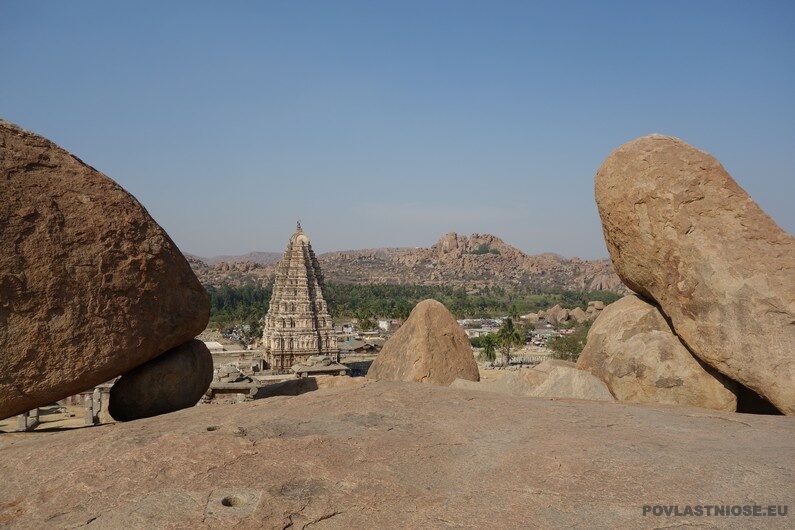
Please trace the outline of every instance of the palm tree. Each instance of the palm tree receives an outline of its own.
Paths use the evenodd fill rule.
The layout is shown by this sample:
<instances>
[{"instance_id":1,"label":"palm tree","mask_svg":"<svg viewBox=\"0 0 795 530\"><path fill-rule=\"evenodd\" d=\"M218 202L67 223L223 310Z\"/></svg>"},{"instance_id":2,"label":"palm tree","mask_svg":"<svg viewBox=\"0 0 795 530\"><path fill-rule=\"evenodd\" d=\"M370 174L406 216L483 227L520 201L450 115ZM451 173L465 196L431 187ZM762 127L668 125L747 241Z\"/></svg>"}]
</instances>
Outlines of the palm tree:
<instances>
[{"instance_id":1,"label":"palm tree","mask_svg":"<svg viewBox=\"0 0 795 530\"><path fill-rule=\"evenodd\" d=\"M489 334L482 337L481 344L483 349L480 355L481 361L492 362L496 359L495 343L496 345L495 335Z\"/></svg>"},{"instance_id":2,"label":"palm tree","mask_svg":"<svg viewBox=\"0 0 795 530\"><path fill-rule=\"evenodd\" d=\"M506 365L510 364L511 350L513 346L523 344L524 340L519 330L515 327L512 318L507 318L497 332L497 343L503 358L503 364Z\"/></svg>"}]
</instances>

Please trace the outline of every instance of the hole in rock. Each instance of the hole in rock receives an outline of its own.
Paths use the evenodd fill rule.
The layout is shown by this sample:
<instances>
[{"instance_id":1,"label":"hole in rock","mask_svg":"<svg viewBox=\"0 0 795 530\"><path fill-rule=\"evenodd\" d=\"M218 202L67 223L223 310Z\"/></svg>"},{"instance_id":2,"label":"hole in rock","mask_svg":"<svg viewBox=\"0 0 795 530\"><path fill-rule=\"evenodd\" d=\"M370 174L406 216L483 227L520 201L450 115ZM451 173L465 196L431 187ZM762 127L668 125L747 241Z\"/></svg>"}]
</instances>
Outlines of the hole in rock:
<instances>
[{"instance_id":1,"label":"hole in rock","mask_svg":"<svg viewBox=\"0 0 795 530\"><path fill-rule=\"evenodd\" d=\"M221 428L219 427L221 426L212 425L214 426L210 426L206 427L206 430L209 431L215 431Z\"/></svg>"},{"instance_id":2,"label":"hole in rock","mask_svg":"<svg viewBox=\"0 0 795 530\"><path fill-rule=\"evenodd\" d=\"M221 505L228 507L237 507L245 505L245 501L242 497L234 495L224 497L221 501Z\"/></svg>"}]
</instances>

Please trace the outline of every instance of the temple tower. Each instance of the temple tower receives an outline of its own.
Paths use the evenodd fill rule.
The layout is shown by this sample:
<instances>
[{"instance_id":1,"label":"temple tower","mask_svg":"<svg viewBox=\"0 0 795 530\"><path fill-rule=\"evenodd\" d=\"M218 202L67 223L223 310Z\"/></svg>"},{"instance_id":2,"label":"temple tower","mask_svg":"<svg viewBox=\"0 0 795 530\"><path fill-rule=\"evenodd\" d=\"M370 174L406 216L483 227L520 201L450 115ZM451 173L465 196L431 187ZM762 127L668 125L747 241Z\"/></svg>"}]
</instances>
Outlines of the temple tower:
<instances>
[{"instance_id":1,"label":"temple tower","mask_svg":"<svg viewBox=\"0 0 795 530\"><path fill-rule=\"evenodd\" d=\"M293 364L306 361L311 355L327 355L336 361L338 353L332 320L323 296L323 276L307 235L303 231L299 221L296 231L291 237L282 259L277 266L273 293L265 320L263 340L269 366L274 370L289 370Z\"/></svg>"}]
</instances>

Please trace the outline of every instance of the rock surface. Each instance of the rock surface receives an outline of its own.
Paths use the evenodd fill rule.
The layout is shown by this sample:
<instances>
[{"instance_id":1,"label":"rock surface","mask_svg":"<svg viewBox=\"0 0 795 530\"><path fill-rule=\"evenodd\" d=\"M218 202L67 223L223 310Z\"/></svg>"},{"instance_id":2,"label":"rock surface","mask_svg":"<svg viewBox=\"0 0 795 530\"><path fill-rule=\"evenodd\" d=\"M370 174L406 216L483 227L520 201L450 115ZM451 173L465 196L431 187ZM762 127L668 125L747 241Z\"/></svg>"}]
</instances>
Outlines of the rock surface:
<instances>
[{"instance_id":1,"label":"rock surface","mask_svg":"<svg viewBox=\"0 0 795 530\"><path fill-rule=\"evenodd\" d=\"M599 169L595 179L596 198L608 249L618 275L628 287L659 305L672 324L674 330L693 353L713 368L759 393L787 415L795 413L795 239L775 224L730 176L716 159L676 138L652 134L628 143L613 151Z\"/></svg>"},{"instance_id":2,"label":"rock surface","mask_svg":"<svg viewBox=\"0 0 795 530\"><path fill-rule=\"evenodd\" d=\"M482 380L480 382L461 379L456 379L450 384L450 388L493 392L518 396L531 396L535 387L546 379L547 375L536 372L540 377L541 381L533 381L531 376L525 377L531 370L522 370L524 371L507 372L494 379L488 381Z\"/></svg>"},{"instance_id":3,"label":"rock surface","mask_svg":"<svg viewBox=\"0 0 795 530\"><path fill-rule=\"evenodd\" d=\"M424 300L415 306L408 318L396 333L388 340L368 371L367 378L372 379L420 382L446 386L458 378L474 381L479 381L479 373L470 344L465 332L445 306L436 300Z\"/></svg>"},{"instance_id":4,"label":"rock surface","mask_svg":"<svg viewBox=\"0 0 795 530\"><path fill-rule=\"evenodd\" d=\"M532 395L538 397L561 398L603 401L615 401L606 384L588 372L571 367L555 366L548 373L548 378L534 389Z\"/></svg>"},{"instance_id":5,"label":"rock surface","mask_svg":"<svg viewBox=\"0 0 795 530\"><path fill-rule=\"evenodd\" d=\"M605 382L616 400L628 402L679 404L733 412L737 409L736 384L698 361L684 346L674 333L657 308L634 295L628 295L608 306L594 323L589 331L586 345L579 358L577 367L590 372Z\"/></svg>"},{"instance_id":6,"label":"rock surface","mask_svg":"<svg viewBox=\"0 0 795 530\"><path fill-rule=\"evenodd\" d=\"M44 138L4 121L0 121L0 418L5 418L101 384L192 338L203 330L209 318L209 299L181 252L139 203L112 180Z\"/></svg>"},{"instance_id":7,"label":"rock surface","mask_svg":"<svg viewBox=\"0 0 795 530\"><path fill-rule=\"evenodd\" d=\"M235 405L203 405L154 418L62 432L0 434L0 526L19 528L167 528L634 528L697 526L701 528L791 528L793 504L792 477L795 472L795 418L742 415L682 407L542 400L408 383L370 381L361 387L318 390L295 397L278 397ZM788 505L788 517L696 517L643 515L643 505Z\"/></svg>"},{"instance_id":8,"label":"rock surface","mask_svg":"<svg viewBox=\"0 0 795 530\"><path fill-rule=\"evenodd\" d=\"M321 376L315 377L309 376L280 382L276 383L263 385L256 395L256 399L269 398L280 396L295 396L325 388L336 388L362 386L367 383L366 378L360 377L338 376Z\"/></svg>"},{"instance_id":9,"label":"rock surface","mask_svg":"<svg viewBox=\"0 0 795 530\"><path fill-rule=\"evenodd\" d=\"M495 380L477 382L460 379L456 379L450 386L454 388L494 392L520 396L608 401L615 401L604 382L586 371L578 370L573 363L557 360L549 360L541 363L534 368L512 372L506 372Z\"/></svg>"},{"instance_id":10,"label":"rock surface","mask_svg":"<svg viewBox=\"0 0 795 530\"><path fill-rule=\"evenodd\" d=\"M167 413L194 406L201 398L209 386L213 376L213 357L203 342L198 340L194 340L170 350L124 374L111 388L110 395L109 412L116 421L128 421Z\"/></svg>"}]
</instances>

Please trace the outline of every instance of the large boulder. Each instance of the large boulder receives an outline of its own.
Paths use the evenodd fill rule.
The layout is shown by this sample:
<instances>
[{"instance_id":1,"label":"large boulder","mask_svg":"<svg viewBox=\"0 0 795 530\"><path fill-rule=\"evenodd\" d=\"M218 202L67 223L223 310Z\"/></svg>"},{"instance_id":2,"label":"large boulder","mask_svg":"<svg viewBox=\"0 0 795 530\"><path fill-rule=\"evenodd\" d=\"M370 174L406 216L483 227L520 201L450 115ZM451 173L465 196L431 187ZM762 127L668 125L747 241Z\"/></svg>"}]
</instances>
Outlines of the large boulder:
<instances>
[{"instance_id":1,"label":"large boulder","mask_svg":"<svg viewBox=\"0 0 795 530\"><path fill-rule=\"evenodd\" d=\"M457 378L475 381L479 381L479 373L470 344L465 332L445 306L438 301L429 299L421 302L413 309L409 317L397 332L386 342L382 350L373 362L367 374L369 379L408 381L428 383L445 386L450 384Z\"/></svg>"},{"instance_id":2,"label":"large boulder","mask_svg":"<svg viewBox=\"0 0 795 530\"><path fill-rule=\"evenodd\" d=\"M714 368L760 394L787 415L795 413L795 240L768 217L712 156L689 145L679 139L655 134L629 142L610 154L595 176L596 199L608 248L616 271L628 287L659 305L675 331L693 353Z\"/></svg>"},{"instance_id":3,"label":"large boulder","mask_svg":"<svg viewBox=\"0 0 795 530\"><path fill-rule=\"evenodd\" d=\"M590 372L605 382L616 400L628 402L678 404L733 412L737 409L736 384L699 361L686 349L657 308L634 295L628 295L607 307L589 330L586 345L579 358L577 367Z\"/></svg>"},{"instance_id":4,"label":"large boulder","mask_svg":"<svg viewBox=\"0 0 795 530\"><path fill-rule=\"evenodd\" d=\"M0 121L0 418L6 418L93 387L126 372L168 350L192 339L205 328L209 315L209 299L181 252L136 199L107 177L44 138L4 121Z\"/></svg>"},{"instance_id":5,"label":"large boulder","mask_svg":"<svg viewBox=\"0 0 795 530\"><path fill-rule=\"evenodd\" d=\"M213 361L212 356L205 344L199 340L192 340L187 343L172 349L141 365L122 376L112 387L110 393L109 411L111 416L118 421L128 421L167 413L196 405L211 383L213 376Z\"/></svg>"}]
</instances>

